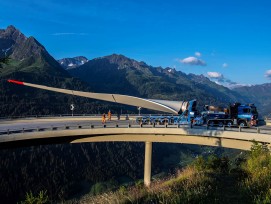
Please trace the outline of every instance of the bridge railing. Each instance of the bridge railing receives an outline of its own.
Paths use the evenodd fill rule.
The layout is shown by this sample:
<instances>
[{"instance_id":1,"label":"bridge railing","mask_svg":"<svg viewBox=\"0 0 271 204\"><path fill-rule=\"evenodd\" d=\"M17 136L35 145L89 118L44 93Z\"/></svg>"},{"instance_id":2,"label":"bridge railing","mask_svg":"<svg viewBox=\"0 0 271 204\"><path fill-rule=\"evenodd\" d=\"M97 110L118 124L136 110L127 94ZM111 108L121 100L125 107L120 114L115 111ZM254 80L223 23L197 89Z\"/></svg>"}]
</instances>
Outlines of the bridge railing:
<instances>
[{"instance_id":1,"label":"bridge railing","mask_svg":"<svg viewBox=\"0 0 271 204\"><path fill-rule=\"evenodd\" d=\"M144 124L125 123L117 124L119 123L113 124L98 124L100 125L94 124L96 125L89 123L79 123L75 125L74 124L70 125L46 126L39 127L39 126L29 128L11 129L4 130L0 131L0 135L20 134L32 132L51 131L73 130L80 129L86 129L113 128L175 128L196 129L200 129L206 131L216 131L214 130L221 131L246 132L249 133L266 134L270 134L271 136L271 128L255 127L250 128L244 127L238 127L240 128L232 127L228 127L224 126L222 127L212 126L214 127L206 126L202 126L180 125L158 125L154 124L150 125Z\"/></svg>"},{"instance_id":2,"label":"bridge railing","mask_svg":"<svg viewBox=\"0 0 271 204\"><path fill-rule=\"evenodd\" d=\"M50 114L52 115L48 114L50 115L28 115L12 116L0 117L0 120L13 119L17 119L38 118L42 118L61 117L59 118L64 117L101 117L102 114ZM141 117L142 116L172 116L174 115L164 114L140 114ZM140 116L137 114L121 114L121 117L127 117L125 116L131 117L135 117ZM117 114L113 114L111 115L117 117Z\"/></svg>"}]
</instances>

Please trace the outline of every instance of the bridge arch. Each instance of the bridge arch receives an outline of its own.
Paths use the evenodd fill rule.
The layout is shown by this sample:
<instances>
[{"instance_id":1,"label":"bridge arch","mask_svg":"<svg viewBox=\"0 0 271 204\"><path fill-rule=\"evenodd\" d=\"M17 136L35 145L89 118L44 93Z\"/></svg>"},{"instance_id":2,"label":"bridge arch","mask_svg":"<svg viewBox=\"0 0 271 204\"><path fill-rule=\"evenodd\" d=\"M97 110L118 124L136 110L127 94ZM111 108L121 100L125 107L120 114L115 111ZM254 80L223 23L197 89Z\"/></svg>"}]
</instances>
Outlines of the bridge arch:
<instances>
[{"instance_id":1,"label":"bridge arch","mask_svg":"<svg viewBox=\"0 0 271 204\"><path fill-rule=\"evenodd\" d=\"M175 143L188 144L212 146L245 150L249 150L254 141L256 141L267 144L270 148L271 140L270 134L259 134L256 132L238 132L232 131L214 130L183 128L118 128L104 128L72 129L56 130L32 132L24 132L13 134L2 135L0 138L0 146L3 147L21 145L49 144L58 143L74 143L97 142L145 142L145 155L144 178L144 182L146 186L150 186L151 174L151 168L152 146L152 142L169 143Z\"/></svg>"}]
</instances>

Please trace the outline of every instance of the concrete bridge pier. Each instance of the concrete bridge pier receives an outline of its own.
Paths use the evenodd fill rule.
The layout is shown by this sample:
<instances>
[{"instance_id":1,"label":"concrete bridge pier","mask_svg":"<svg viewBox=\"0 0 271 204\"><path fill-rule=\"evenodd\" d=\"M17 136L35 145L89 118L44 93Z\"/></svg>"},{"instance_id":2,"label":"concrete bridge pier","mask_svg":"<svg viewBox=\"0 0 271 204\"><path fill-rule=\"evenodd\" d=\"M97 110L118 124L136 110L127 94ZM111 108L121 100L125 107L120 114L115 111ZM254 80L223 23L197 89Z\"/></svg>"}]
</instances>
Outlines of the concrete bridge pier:
<instances>
[{"instance_id":1,"label":"concrete bridge pier","mask_svg":"<svg viewBox=\"0 0 271 204\"><path fill-rule=\"evenodd\" d=\"M151 182L151 170L152 154L152 142L147 141L146 143L145 141L145 156L144 173L144 183L146 187L149 187Z\"/></svg>"}]
</instances>

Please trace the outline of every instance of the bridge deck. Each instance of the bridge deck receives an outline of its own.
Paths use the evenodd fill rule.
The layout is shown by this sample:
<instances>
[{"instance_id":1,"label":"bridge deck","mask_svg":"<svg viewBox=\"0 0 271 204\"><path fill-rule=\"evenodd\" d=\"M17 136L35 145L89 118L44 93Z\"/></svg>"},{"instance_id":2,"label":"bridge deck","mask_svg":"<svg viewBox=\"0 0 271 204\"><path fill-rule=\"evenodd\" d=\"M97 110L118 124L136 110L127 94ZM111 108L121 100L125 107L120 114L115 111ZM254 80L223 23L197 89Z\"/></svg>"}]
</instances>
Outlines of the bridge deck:
<instances>
[{"instance_id":1,"label":"bridge deck","mask_svg":"<svg viewBox=\"0 0 271 204\"><path fill-rule=\"evenodd\" d=\"M49 143L62 143L97 142L125 141L128 142L155 142L178 143L215 146L249 150L253 140L271 145L271 128L244 128L240 129L236 128L227 128L223 127L211 128L207 129L205 126L193 127L172 125L166 126L162 125L158 126L145 125L141 126L133 123L127 123L130 121L109 121L106 126L102 125L100 121L95 121L87 119L67 118L60 121L58 117L56 119L17 121L2 121L0 125L0 141L1 147L14 144L38 144L44 142Z\"/></svg>"}]
</instances>

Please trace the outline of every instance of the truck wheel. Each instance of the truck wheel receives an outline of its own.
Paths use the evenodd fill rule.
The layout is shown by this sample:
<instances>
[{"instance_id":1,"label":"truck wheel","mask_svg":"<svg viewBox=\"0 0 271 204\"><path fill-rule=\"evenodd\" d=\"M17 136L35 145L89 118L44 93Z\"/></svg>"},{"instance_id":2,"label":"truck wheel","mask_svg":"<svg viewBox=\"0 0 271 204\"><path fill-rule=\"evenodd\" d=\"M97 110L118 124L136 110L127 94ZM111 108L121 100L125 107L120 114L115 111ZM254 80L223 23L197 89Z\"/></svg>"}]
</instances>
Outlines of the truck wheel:
<instances>
[{"instance_id":1,"label":"truck wheel","mask_svg":"<svg viewBox=\"0 0 271 204\"><path fill-rule=\"evenodd\" d=\"M227 123L227 127L230 127L234 124L230 121L228 122Z\"/></svg>"},{"instance_id":2,"label":"truck wheel","mask_svg":"<svg viewBox=\"0 0 271 204\"><path fill-rule=\"evenodd\" d=\"M246 122L244 121L240 121L239 124L240 127L244 127L247 126Z\"/></svg>"},{"instance_id":3,"label":"truck wheel","mask_svg":"<svg viewBox=\"0 0 271 204\"><path fill-rule=\"evenodd\" d=\"M210 121L209 123L208 121L209 126L213 127L215 125L214 121Z\"/></svg>"}]
</instances>

